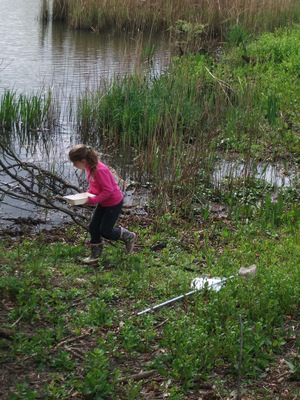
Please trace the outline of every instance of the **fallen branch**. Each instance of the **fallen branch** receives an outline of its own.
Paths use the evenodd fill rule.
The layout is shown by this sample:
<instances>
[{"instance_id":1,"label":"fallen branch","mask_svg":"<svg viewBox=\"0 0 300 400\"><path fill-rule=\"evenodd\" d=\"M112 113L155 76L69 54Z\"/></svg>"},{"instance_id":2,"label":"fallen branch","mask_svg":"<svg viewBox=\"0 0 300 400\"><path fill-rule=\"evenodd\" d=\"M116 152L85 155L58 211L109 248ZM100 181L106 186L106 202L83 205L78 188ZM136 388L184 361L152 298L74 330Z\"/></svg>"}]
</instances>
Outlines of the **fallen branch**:
<instances>
[{"instance_id":1,"label":"fallen branch","mask_svg":"<svg viewBox=\"0 0 300 400\"><path fill-rule=\"evenodd\" d=\"M52 350L55 350L65 345L67 345L74 342L78 341L86 337L90 336L90 333L88 333L78 336L73 336L59 342Z\"/></svg>"},{"instance_id":2,"label":"fallen branch","mask_svg":"<svg viewBox=\"0 0 300 400\"><path fill-rule=\"evenodd\" d=\"M68 346L65 346L65 350L69 351L71 353L77 358L82 359L80 360L84 361L84 356L82 356L78 351L74 351L76 350Z\"/></svg>"},{"instance_id":3,"label":"fallen branch","mask_svg":"<svg viewBox=\"0 0 300 400\"><path fill-rule=\"evenodd\" d=\"M0 328L0 338L2 338L13 341L16 334L17 333L13 330L10 330L2 328ZM32 335L28 333L22 332L22 335L26 336L28 338L32 338Z\"/></svg>"},{"instance_id":4,"label":"fallen branch","mask_svg":"<svg viewBox=\"0 0 300 400\"><path fill-rule=\"evenodd\" d=\"M0 147L2 150L2 156L0 159L0 172L11 178L12 183L2 182L0 189L2 199L5 195L10 197L33 205L48 210L55 210L67 215L78 225L87 231L86 216L80 214L83 209L79 208L70 209L68 206L63 206L57 203L60 196L70 190L80 192L80 189L50 171L44 169L35 164L22 161L9 147L0 141Z\"/></svg>"},{"instance_id":5,"label":"fallen branch","mask_svg":"<svg viewBox=\"0 0 300 400\"><path fill-rule=\"evenodd\" d=\"M22 315L10 326L13 327L19 323L22 319L23 315Z\"/></svg>"},{"instance_id":6,"label":"fallen branch","mask_svg":"<svg viewBox=\"0 0 300 400\"><path fill-rule=\"evenodd\" d=\"M12 340L13 340L13 338L15 334L15 332L10 330L5 330L7 329L0 328L0 337L5 339Z\"/></svg>"}]
</instances>

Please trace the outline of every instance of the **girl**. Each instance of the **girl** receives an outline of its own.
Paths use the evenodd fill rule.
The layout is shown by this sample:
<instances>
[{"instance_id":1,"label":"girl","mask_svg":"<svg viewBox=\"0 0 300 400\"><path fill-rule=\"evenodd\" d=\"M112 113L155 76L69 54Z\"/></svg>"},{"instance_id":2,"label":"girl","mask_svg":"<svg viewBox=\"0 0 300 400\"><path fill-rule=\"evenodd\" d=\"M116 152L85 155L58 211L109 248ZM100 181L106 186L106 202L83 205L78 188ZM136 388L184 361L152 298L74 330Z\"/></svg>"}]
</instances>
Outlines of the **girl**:
<instances>
[{"instance_id":1,"label":"girl","mask_svg":"<svg viewBox=\"0 0 300 400\"><path fill-rule=\"evenodd\" d=\"M132 253L136 237L136 234L127 230L127 229L114 226L121 212L123 201L123 196L122 192L117 184L113 175L109 168L103 163L99 161L96 151L92 147L82 144L78 144L69 151L69 158L76 168L84 170L85 169L90 187L88 192L95 195L87 199L86 204L96 205L89 227L89 231L91 238L90 242L91 248L91 254L83 260L84 263L89 264L97 262L102 252L103 247L102 238L113 240L121 240L125 243L126 253Z\"/></svg>"}]
</instances>

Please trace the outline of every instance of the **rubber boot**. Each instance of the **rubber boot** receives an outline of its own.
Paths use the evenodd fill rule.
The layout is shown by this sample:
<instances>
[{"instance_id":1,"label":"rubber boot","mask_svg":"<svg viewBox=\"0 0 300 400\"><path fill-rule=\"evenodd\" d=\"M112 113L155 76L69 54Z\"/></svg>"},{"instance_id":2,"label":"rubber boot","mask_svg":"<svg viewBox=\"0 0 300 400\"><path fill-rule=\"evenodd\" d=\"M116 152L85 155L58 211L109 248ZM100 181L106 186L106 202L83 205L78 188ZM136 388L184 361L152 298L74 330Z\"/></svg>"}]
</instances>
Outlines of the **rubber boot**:
<instances>
[{"instance_id":1,"label":"rubber boot","mask_svg":"<svg viewBox=\"0 0 300 400\"><path fill-rule=\"evenodd\" d=\"M134 244L135 244L136 234L133 232L131 232L124 228L121 228L121 234L120 239L124 242L127 254L129 254L133 252Z\"/></svg>"},{"instance_id":2,"label":"rubber boot","mask_svg":"<svg viewBox=\"0 0 300 400\"><path fill-rule=\"evenodd\" d=\"M90 244L91 248L91 252L89 256L87 258L83 259L83 263L86 264L93 264L97 263L102 253L103 249L103 245L102 243L100 244Z\"/></svg>"}]
</instances>

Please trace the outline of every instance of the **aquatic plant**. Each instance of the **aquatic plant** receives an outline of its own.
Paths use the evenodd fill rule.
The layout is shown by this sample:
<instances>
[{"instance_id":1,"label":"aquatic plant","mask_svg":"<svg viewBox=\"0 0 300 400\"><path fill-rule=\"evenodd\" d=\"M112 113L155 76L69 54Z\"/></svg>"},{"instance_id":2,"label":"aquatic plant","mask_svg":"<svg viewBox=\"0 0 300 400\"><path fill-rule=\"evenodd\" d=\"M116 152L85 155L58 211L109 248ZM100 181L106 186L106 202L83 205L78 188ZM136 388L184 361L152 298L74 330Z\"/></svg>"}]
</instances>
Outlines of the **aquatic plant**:
<instances>
[{"instance_id":1,"label":"aquatic plant","mask_svg":"<svg viewBox=\"0 0 300 400\"><path fill-rule=\"evenodd\" d=\"M7 90L1 95L0 102L0 131L4 133L11 133L14 131L21 131L21 132L33 130L34 131L48 128L54 124L54 116L52 108L52 98L50 92L46 93L42 91L40 94L34 94L30 95L18 94L15 91Z\"/></svg>"},{"instance_id":2,"label":"aquatic plant","mask_svg":"<svg viewBox=\"0 0 300 400\"><path fill-rule=\"evenodd\" d=\"M11 131L13 126L17 123L19 115L17 104L16 95L15 93L10 91L6 91L1 97L0 106L0 122L1 130L4 131Z\"/></svg>"}]
</instances>

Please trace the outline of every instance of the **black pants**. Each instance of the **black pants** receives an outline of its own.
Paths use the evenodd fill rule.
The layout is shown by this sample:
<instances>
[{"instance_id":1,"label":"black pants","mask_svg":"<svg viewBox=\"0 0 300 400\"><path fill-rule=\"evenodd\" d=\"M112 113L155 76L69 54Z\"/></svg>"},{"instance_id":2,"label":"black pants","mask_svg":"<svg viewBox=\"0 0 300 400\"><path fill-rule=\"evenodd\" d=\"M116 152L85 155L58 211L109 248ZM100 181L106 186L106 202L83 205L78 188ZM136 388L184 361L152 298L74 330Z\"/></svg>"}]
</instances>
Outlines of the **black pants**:
<instances>
[{"instance_id":1,"label":"black pants","mask_svg":"<svg viewBox=\"0 0 300 400\"><path fill-rule=\"evenodd\" d=\"M114 206L104 207L99 204L96 207L89 225L89 230L91 237L90 243L93 244L102 243L102 238L113 240L119 240L121 233L120 227L114 228L114 226L121 212L123 204L123 199L120 203Z\"/></svg>"}]
</instances>

